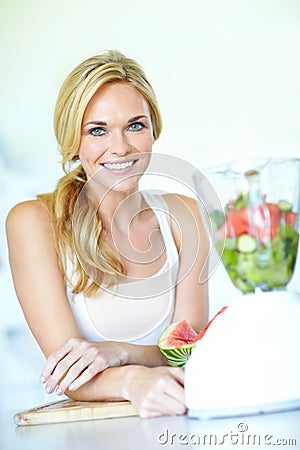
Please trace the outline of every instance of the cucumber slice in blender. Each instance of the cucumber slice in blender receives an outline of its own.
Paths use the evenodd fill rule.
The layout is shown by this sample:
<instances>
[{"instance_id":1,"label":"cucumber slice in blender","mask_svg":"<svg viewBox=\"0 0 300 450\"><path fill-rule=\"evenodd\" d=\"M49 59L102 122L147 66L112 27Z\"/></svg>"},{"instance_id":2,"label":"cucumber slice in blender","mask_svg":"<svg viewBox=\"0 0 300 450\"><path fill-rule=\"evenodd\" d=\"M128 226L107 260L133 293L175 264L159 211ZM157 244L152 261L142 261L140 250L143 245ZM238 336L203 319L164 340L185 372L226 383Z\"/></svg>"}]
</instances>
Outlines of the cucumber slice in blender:
<instances>
[{"instance_id":1,"label":"cucumber slice in blender","mask_svg":"<svg viewBox=\"0 0 300 450\"><path fill-rule=\"evenodd\" d=\"M288 212L292 210L292 204L289 202L285 200L281 200L278 202L278 206L281 212Z\"/></svg>"},{"instance_id":2,"label":"cucumber slice in blender","mask_svg":"<svg viewBox=\"0 0 300 450\"><path fill-rule=\"evenodd\" d=\"M243 234L238 237L236 247L237 245L237 250L242 253L251 253L255 251L257 247L256 240L251 236L247 234Z\"/></svg>"}]
</instances>

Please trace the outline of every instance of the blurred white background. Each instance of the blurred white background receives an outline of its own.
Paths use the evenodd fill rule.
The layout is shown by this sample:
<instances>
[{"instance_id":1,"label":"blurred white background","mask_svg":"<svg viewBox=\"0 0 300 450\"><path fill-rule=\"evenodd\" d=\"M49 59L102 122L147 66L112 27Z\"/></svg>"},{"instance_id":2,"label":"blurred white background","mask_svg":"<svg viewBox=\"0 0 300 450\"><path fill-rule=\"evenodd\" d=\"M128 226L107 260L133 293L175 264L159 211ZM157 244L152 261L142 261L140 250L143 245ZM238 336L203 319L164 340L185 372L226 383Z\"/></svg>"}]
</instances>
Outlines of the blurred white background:
<instances>
[{"instance_id":1,"label":"blurred white background","mask_svg":"<svg viewBox=\"0 0 300 450\"><path fill-rule=\"evenodd\" d=\"M300 156L300 2L296 0L155 0L148 1L102 0L26 0L0 0L0 44L1 60L0 83L0 282L1 289L0 346L2 369L0 373L0 410L14 410L34 406L44 401L45 397L38 381L43 358L29 333L15 296L9 272L4 227L5 216L12 205L22 200L35 197L36 193L51 190L61 173L57 148L53 133L52 122L54 106L59 87L72 68L84 59L104 49L115 48L140 62L155 88L164 120L164 131L155 146L156 151L181 157L200 169L221 162L252 155L277 156ZM236 294L221 265L211 280L211 314ZM291 286L300 289L299 262Z\"/></svg>"}]
</instances>

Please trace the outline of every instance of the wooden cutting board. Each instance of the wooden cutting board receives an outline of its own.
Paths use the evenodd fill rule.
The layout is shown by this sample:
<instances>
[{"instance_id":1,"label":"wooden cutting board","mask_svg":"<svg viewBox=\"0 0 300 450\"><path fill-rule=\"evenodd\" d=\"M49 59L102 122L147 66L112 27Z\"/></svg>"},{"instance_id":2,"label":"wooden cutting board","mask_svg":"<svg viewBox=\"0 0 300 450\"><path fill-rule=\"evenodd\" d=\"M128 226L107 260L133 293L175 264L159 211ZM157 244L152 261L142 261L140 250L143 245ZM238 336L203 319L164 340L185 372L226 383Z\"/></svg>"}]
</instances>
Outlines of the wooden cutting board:
<instances>
[{"instance_id":1,"label":"wooden cutting board","mask_svg":"<svg viewBox=\"0 0 300 450\"><path fill-rule=\"evenodd\" d=\"M90 420L113 418L134 416L138 416L131 403L127 401L115 402L84 402L71 400L67 399L46 404L15 414L14 419L15 424L22 426L29 425L45 424L66 422Z\"/></svg>"}]
</instances>

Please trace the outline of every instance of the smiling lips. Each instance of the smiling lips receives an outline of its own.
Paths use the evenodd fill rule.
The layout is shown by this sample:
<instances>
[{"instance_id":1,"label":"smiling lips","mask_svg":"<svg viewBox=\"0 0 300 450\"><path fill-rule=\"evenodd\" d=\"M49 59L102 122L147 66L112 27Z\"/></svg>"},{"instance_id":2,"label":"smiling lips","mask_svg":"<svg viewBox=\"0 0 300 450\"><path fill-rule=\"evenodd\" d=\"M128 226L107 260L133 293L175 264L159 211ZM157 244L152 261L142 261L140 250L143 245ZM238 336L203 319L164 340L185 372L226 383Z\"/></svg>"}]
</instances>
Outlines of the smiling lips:
<instances>
[{"instance_id":1,"label":"smiling lips","mask_svg":"<svg viewBox=\"0 0 300 450\"><path fill-rule=\"evenodd\" d=\"M101 165L107 169L114 171L119 171L124 170L132 166L136 161L137 160L132 160L130 161L118 163L104 163Z\"/></svg>"}]
</instances>

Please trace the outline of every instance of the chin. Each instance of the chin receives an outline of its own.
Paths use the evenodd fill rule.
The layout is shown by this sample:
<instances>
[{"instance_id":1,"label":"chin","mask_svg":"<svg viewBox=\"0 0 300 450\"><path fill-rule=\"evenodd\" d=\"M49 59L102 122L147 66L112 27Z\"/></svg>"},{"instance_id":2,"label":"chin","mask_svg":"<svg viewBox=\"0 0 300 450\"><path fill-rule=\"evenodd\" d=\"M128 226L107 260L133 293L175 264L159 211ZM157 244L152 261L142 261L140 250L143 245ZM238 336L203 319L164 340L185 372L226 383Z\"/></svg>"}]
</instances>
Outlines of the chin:
<instances>
[{"instance_id":1,"label":"chin","mask_svg":"<svg viewBox=\"0 0 300 450\"><path fill-rule=\"evenodd\" d=\"M119 181L114 184L112 183L109 188L107 185L107 189L112 192L127 194L129 194L132 192L136 191L138 188L139 181L141 177L142 176L133 176L129 178L127 178Z\"/></svg>"}]
</instances>

